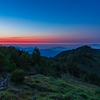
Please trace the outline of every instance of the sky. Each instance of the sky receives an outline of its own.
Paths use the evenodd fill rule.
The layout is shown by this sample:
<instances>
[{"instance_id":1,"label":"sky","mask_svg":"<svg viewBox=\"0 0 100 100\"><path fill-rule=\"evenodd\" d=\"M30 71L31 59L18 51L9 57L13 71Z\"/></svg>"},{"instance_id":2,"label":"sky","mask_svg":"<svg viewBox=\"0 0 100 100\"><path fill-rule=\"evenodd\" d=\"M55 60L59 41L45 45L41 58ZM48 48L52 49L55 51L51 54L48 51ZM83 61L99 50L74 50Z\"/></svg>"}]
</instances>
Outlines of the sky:
<instances>
[{"instance_id":1,"label":"sky","mask_svg":"<svg viewBox=\"0 0 100 100\"><path fill-rule=\"evenodd\" d=\"M10 45L19 44L24 44L28 45L33 44L59 44L63 45L68 44L100 44L100 0L0 0L0 44L12 44Z\"/></svg>"}]
</instances>

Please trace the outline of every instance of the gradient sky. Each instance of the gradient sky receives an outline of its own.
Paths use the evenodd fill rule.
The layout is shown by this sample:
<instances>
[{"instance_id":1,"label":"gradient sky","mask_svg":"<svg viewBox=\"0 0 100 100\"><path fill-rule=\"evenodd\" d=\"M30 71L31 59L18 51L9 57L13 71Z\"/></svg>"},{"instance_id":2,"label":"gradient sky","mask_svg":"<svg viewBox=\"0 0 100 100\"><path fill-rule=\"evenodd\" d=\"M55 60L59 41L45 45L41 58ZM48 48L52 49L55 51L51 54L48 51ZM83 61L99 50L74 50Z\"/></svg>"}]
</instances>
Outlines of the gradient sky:
<instances>
[{"instance_id":1,"label":"gradient sky","mask_svg":"<svg viewBox=\"0 0 100 100\"><path fill-rule=\"evenodd\" d=\"M100 44L100 0L0 0L0 44L88 44Z\"/></svg>"}]
</instances>

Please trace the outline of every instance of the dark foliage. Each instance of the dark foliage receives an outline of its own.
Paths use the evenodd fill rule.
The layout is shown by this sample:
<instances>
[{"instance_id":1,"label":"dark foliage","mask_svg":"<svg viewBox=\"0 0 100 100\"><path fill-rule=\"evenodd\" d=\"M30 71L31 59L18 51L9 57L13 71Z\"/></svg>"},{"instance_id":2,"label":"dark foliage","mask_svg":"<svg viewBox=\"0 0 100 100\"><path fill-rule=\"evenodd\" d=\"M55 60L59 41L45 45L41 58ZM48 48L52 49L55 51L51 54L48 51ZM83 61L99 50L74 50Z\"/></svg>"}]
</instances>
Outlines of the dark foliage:
<instances>
[{"instance_id":1,"label":"dark foliage","mask_svg":"<svg viewBox=\"0 0 100 100\"><path fill-rule=\"evenodd\" d=\"M53 58L42 57L40 53L38 48L36 46L35 49L34 48L33 53L30 55L28 52L22 51L11 46L10 47L0 46L0 72L6 72L10 73L13 72L13 74L11 78L11 80L17 82L15 81L20 81L20 80L19 76L22 75L22 81L24 78L22 73L24 73L15 69L20 69L26 71L24 72L29 72L42 74L47 76L60 77L61 77L62 74L67 74L67 72L69 72L71 76L72 75L79 78L81 77L85 81L91 82L93 84L99 85L100 87L100 79L97 74L95 74L91 72L93 74L88 74L88 70L83 70L80 66L80 65L85 66L92 69L95 65L94 64L95 62L96 66L100 65L99 63L100 55L100 51L93 49L90 47L86 46L80 47L76 49L65 51L62 52L55 57ZM91 63L92 61L93 63L93 64ZM16 77L16 79L13 78Z\"/></svg>"},{"instance_id":2,"label":"dark foliage","mask_svg":"<svg viewBox=\"0 0 100 100\"><path fill-rule=\"evenodd\" d=\"M24 71L22 70L17 70L19 69L15 70L12 72L11 78L10 76L11 81L16 83L17 84L21 83L21 81L22 83L25 78L24 75Z\"/></svg>"}]
</instances>

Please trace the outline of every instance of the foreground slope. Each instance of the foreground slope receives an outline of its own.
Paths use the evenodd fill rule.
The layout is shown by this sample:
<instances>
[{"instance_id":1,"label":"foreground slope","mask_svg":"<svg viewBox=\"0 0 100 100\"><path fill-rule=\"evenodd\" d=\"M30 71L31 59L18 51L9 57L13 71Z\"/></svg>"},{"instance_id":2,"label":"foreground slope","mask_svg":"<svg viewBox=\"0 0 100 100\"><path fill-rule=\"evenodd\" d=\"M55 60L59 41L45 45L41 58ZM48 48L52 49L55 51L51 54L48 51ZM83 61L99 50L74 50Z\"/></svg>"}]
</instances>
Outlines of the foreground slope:
<instances>
[{"instance_id":1,"label":"foreground slope","mask_svg":"<svg viewBox=\"0 0 100 100\"><path fill-rule=\"evenodd\" d=\"M0 91L0 99L3 100L100 100L100 88L97 86L87 83L85 83L78 80L80 79L71 76L69 75L64 75L60 78L58 78L48 77L43 75L37 74L38 75L30 76L26 76L24 82L21 84L19 84L17 85L11 82L10 83L9 87L4 91Z\"/></svg>"}]
</instances>

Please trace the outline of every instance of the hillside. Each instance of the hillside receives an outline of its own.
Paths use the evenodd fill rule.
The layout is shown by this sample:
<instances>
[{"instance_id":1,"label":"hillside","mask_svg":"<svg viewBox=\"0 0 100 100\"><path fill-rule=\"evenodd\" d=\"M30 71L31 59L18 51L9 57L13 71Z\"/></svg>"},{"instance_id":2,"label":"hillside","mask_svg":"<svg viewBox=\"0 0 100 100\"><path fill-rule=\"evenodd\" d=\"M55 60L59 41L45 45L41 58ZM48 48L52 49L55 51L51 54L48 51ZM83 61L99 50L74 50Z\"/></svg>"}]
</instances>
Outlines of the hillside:
<instances>
[{"instance_id":1,"label":"hillside","mask_svg":"<svg viewBox=\"0 0 100 100\"><path fill-rule=\"evenodd\" d=\"M61 78L57 78L49 77L43 75L37 74L38 75L30 76L26 76L24 82L20 84L15 84L11 82L10 81L9 87L5 90L7 91L0 91L0 100L99 100L100 98L100 87L87 83L79 81L79 79L68 75L67 74L62 76Z\"/></svg>"},{"instance_id":2,"label":"hillside","mask_svg":"<svg viewBox=\"0 0 100 100\"><path fill-rule=\"evenodd\" d=\"M87 46L83 46L75 49L64 51L63 51L54 57L58 57L59 58L67 56L73 54L84 54L89 53L93 55L98 55L98 53L100 58L100 54L99 50L91 48L92 47Z\"/></svg>"},{"instance_id":3,"label":"hillside","mask_svg":"<svg viewBox=\"0 0 100 100\"><path fill-rule=\"evenodd\" d=\"M84 46L80 47L76 49L65 51L62 52L57 55L56 56L54 59L56 61L64 64L63 66L64 70L65 70L71 74L72 75L76 77L81 78L83 79L84 75L87 77L89 82L93 84L99 85L100 87L100 51L98 49L94 49L88 46Z\"/></svg>"},{"instance_id":4,"label":"hillside","mask_svg":"<svg viewBox=\"0 0 100 100\"><path fill-rule=\"evenodd\" d=\"M100 77L100 51L99 51L96 49L92 49L91 47L87 46L82 46L84 47L80 47L76 49L65 51L62 52L55 56L59 59L62 60L62 58L65 62L64 63L66 62L73 61L73 63L77 63L77 66L81 69L79 70L83 70L87 72L88 74L95 73Z\"/></svg>"},{"instance_id":5,"label":"hillside","mask_svg":"<svg viewBox=\"0 0 100 100\"><path fill-rule=\"evenodd\" d=\"M55 57L53 58L49 58L42 56L41 55L38 48L36 46L31 55L27 52L17 49L14 47L7 47L1 46L0 49L0 71L1 77L5 72L5 76L8 72L10 74L9 87L5 89L7 90L1 91L0 92L0 99L3 100L99 100L100 96L100 69L100 51L97 50L87 46L84 46L73 50L67 51L62 52Z\"/></svg>"}]
</instances>

